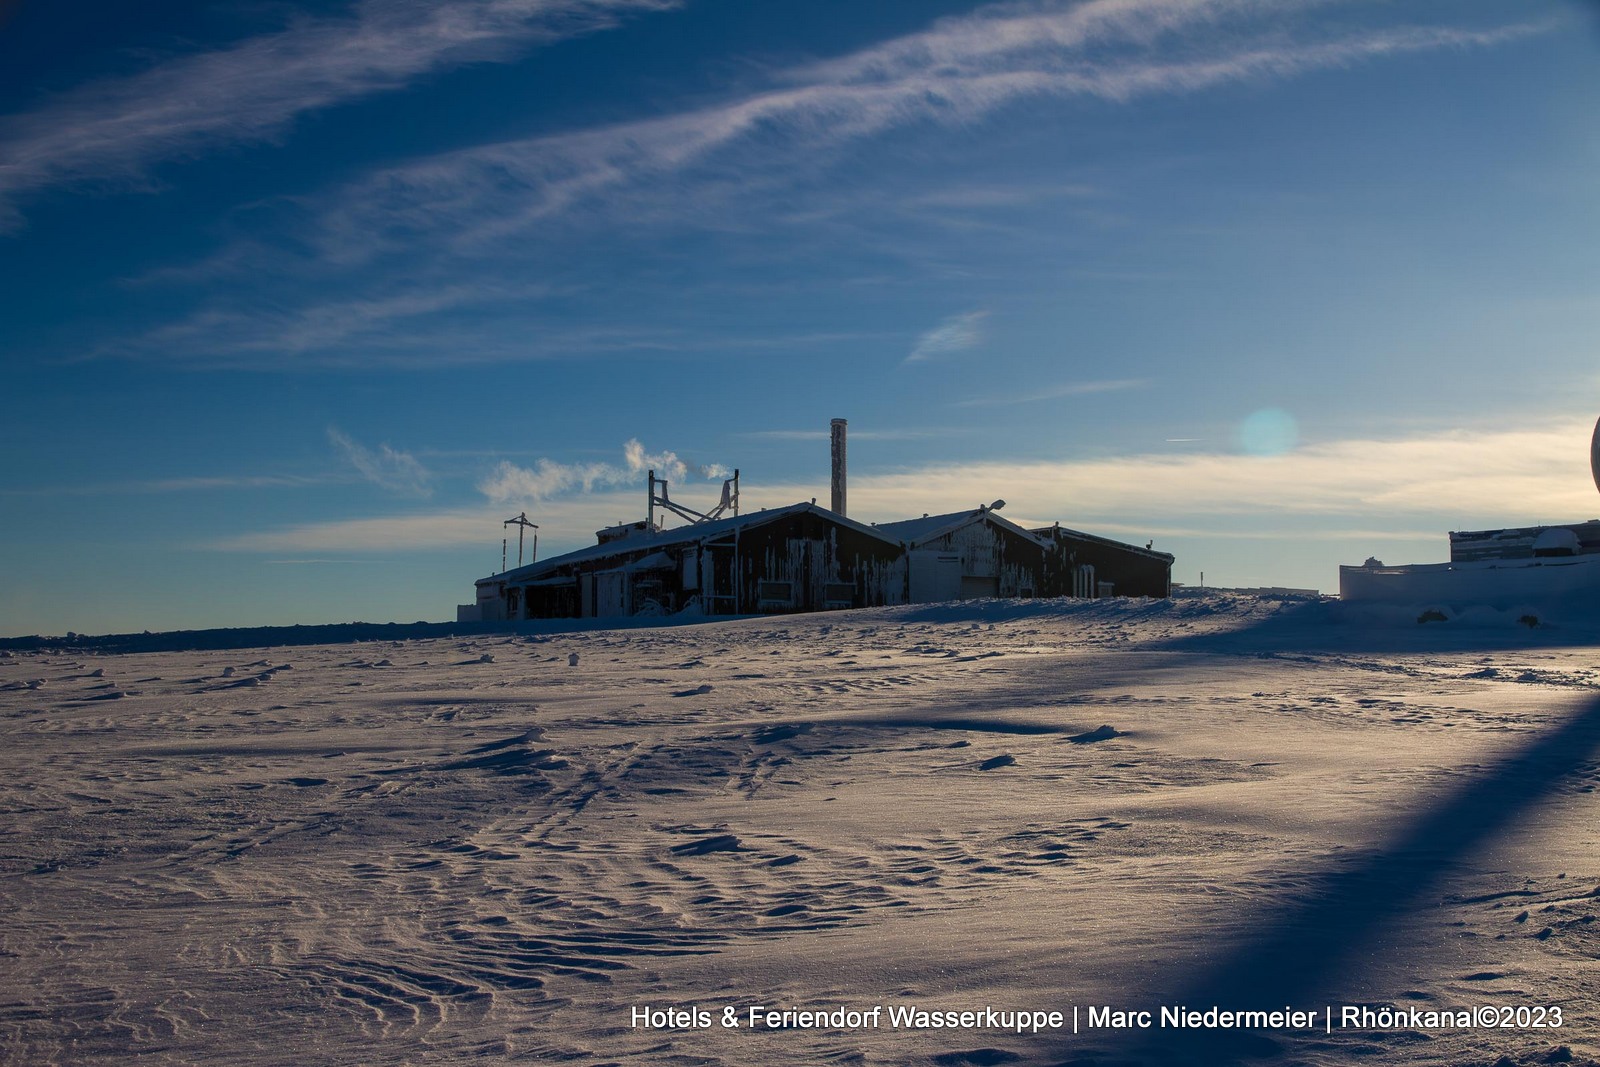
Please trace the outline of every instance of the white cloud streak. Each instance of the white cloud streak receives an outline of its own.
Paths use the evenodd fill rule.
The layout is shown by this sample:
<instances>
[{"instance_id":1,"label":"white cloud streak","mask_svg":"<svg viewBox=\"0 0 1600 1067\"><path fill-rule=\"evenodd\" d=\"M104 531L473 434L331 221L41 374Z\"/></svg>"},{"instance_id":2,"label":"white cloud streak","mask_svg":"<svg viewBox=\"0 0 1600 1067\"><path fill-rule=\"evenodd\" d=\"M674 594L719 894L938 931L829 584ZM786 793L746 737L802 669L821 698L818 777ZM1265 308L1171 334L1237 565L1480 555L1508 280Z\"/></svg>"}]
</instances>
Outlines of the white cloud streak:
<instances>
[{"instance_id":1,"label":"white cloud streak","mask_svg":"<svg viewBox=\"0 0 1600 1067\"><path fill-rule=\"evenodd\" d=\"M1426 26L1370 31L1299 41L1285 38L1277 18L1314 5L1240 0L1095 0L1074 6L1001 4L832 61L777 72L775 88L702 109L567 134L514 140L442 154L378 172L325 201L316 224L327 254L358 258L424 232L467 246L513 235L606 194L614 200L667 187L682 212L682 192L668 181L710 164L724 177L748 167L781 168L798 153L812 155L897 128L965 126L1006 105L1027 98L1090 98L1122 104L1147 96L1190 94L1233 83L1282 79L1415 52L1491 45L1548 28L1524 23L1483 30Z\"/></svg>"},{"instance_id":2,"label":"white cloud streak","mask_svg":"<svg viewBox=\"0 0 1600 1067\"><path fill-rule=\"evenodd\" d=\"M257 476L197 476L115 482L0 489L1 496L94 496L110 494L138 495L268 488L299 488L333 483L342 479L326 476L261 475Z\"/></svg>"},{"instance_id":3,"label":"white cloud streak","mask_svg":"<svg viewBox=\"0 0 1600 1067\"><path fill-rule=\"evenodd\" d=\"M1145 379L1119 379L1068 383L1043 388L1027 393L995 397L975 398L957 402L951 406L967 407L1009 406L1140 388L1147 386L1149 382Z\"/></svg>"},{"instance_id":4,"label":"white cloud streak","mask_svg":"<svg viewBox=\"0 0 1600 1067\"><path fill-rule=\"evenodd\" d=\"M499 333L440 318L469 302L513 303L517 294L494 291L482 266L491 251L526 258L528 232L557 224L727 226L739 200L760 201L752 216L771 226L800 172L827 164L849 146L898 131L969 129L991 113L1019 102L1082 99L1121 104L1152 96L1193 94L1241 82L1268 82L1420 52L1490 46L1549 28L1528 22L1478 30L1446 26L1334 31L1299 17L1334 0L1091 0L1085 3L1002 3L842 57L768 72L764 85L708 106L611 125L472 146L380 169L346 185L292 202L300 222L284 224L309 254L273 244L270 255L221 253L216 269L272 273L291 287L387 255L412 279L419 261L442 265L435 288L380 282L369 292L329 302L321 292L300 307L214 307L95 355L139 355L223 364L296 356L321 363L414 365L549 357L628 347L678 347L669 330L641 339L531 339L529 330ZM382 7L370 0L349 19L301 22L277 36L171 63L125 81L83 87L1 126L0 199L33 186L93 175L140 173L151 161L223 141L269 137L304 110L360 96L448 63L501 55L497 50L608 24L627 12L672 6L667 0L405 0ZM919 362L975 344L982 312L968 312L923 336L906 360ZM970 193L990 205L1006 201L1004 189ZM1088 195L1090 189L1063 185L1060 195ZM195 88L215 76L217 91Z\"/></svg>"},{"instance_id":5,"label":"white cloud streak","mask_svg":"<svg viewBox=\"0 0 1600 1067\"><path fill-rule=\"evenodd\" d=\"M975 347L983 340L981 325L988 312L984 310L976 310L947 318L936 327L921 335L904 362L909 363L922 362Z\"/></svg>"},{"instance_id":6,"label":"white cloud streak","mask_svg":"<svg viewBox=\"0 0 1600 1067\"><path fill-rule=\"evenodd\" d=\"M430 286L412 281L396 288L375 287L365 296L304 302L263 300L255 293L236 298L227 306L210 306L128 337L119 336L78 357L78 361L108 358L161 361L197 368L253 367L289 371L306 367L413 368L578 358L611 353L708 351L803 348L893 337L889 333L775 334L764 337L715 335L688 331L675 326L630 326L601 323L529 330L526 316L572 291L537 283L507 284L500 270L493 279L481 277L481 264L450 272L473 279Z\"/></svg>"},{"instance_id":7,"label":"white cloud streak","mask_svg":"<svg viewBox=\"0 0 1600 1067\"><path fill-rule=\"evenodd\" d=\"M209 308L127 340L117 339L94 355L130 355L152 351L202 365L275 358L290 365L313 353L323 364L339 364L338 352L364 348L370 362L371 346L383 348L390 363L440 362L471 336L466 330L448 331L443 337L431 323L410 331L396 328L475 304L513 299L536 299L545 292L538 286L516 288L474 284L452 284L431 288L415 287L341 300L330 300L288 308Z\"/></svg>"},{"instance_id":8,"label":"white cloud streak","mask_svg":"<svg viewBox=\"0 0 1600 1067\"><path fill-rule=\"evenodd\" d=\"M1266 458L1215 453L1182 455L1146 454L1083 460L972 463L852 476L853 518L881 522L971 507L1003 496L1012 520L1061 524L1141 540L1146 536L1278 540L1287 537L1394 541L1436 536L1443 551L1445 530L1581 520L1600 514L1587 463L1590 418L1565 416L1529 430L1459 430L1392 439L1352 439L1307 446L1286 455ZM500 513L474 509L427 515L408 515L305 525L245 535L209 546L227 550L314 553L355 547L395 551L488 543ZM637 515L641 502L633 489L539 498L542 543L571 549L592 543L593 529ZM744 486L745 510L791 504L818 495L818 485Z\"/></svg>"},{"instance_id":9,"label":"white cloud streak","mask_svg":"<svg viewBox=\"0 0 1600 1067\"><path fill-rule=\"evenodd\" d=\"M387 490L405 495L424 497L431 495L432 473L410 454L393 448L385 442L374 451L356 442L335 428L330 427L327 432L330 441L345 460L370 482Z\"/></svg>"},{"instance_id":10,"label":"white cloud streak","mask_svg":"<svg viewBox=\"0 0 1600 1067\"><path fill-rule=\"evenodd\" d=\"M1401 523L1414 527L1421 516L1471 526L1585 519L1600 512L1587 462L1591 420L1554 418L1541 428L1525 430L1461 430L1387 440L1352 439L1309 445L1280 456L1262 457L1222 453L1146 454L1056 462L982 463L852 478L851 496L879 522L949 506L970 506L1000 496L1011 502L1013 511L1059 517L1065 526L1091 520L1121 521L1132 517L1193 528L1207 523L1218 529L1271 529L1289 515L1330 528ZM939 499L929 499L932 485L938 486Z\"/></svg>"},{"instance_id":11,"label":"white cloud streak","mask_svg":"<svg viewBox=\"0 0 1600 1067\"><path fill-rule=\"evenodd\" d=\"M158 161L196 156L218 146L268 141L280 136L300 115L403 87L422 75L466 63L509 60L531 45L608 28L630 13L675 7L673 0L363 0L344 18L296 18L282 31L250 38L229 47L170 59L134 75L91 82L53 97L33 110L0 119L0 228L20 222L14 199L32 190L68 182L119 180L145 182L149 166Z\"/></svg>"}]
</instances>

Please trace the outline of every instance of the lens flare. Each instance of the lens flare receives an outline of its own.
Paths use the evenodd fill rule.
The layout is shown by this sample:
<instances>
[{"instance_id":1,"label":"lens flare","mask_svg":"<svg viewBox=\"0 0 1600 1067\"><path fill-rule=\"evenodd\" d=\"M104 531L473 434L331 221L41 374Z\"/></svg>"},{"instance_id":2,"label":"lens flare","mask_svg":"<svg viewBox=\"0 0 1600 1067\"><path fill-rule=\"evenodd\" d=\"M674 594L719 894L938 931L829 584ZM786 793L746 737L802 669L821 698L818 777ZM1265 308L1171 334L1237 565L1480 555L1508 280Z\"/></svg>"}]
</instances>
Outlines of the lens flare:
<instances>
[{"instance_id":1,"label":"lens flare","mask_svg":"<svg viewBox=\"0 0 1600 1067\"><path fill-rule=\"evenodd\" d=\"M1284 410L1276 408L1265 408L1253 412L1240 423L1237 433L1238 446L1248 454L1262 456L1275 456L1290 452L1298 442L1298 425L1294 417Z\"/></svg>"}]
</instances>

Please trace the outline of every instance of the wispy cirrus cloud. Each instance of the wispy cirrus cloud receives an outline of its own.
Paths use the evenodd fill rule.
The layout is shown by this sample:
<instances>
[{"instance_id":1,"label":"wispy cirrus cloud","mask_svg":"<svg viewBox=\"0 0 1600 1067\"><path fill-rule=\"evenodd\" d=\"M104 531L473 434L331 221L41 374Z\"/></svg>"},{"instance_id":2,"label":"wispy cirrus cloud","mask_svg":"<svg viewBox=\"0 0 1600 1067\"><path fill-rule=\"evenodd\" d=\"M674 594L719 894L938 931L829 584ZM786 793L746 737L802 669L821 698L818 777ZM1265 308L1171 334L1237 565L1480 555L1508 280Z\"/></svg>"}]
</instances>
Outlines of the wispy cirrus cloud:
<instances>
[{"instance_id":1,"label":"wispy cirrus cloud","mask_svg":"<svg viewBox=\"0 0 1600 1067\"><path fill-rule=\"evenodd\" d=\"M1008 406L1142 388L1149 384L1148 379L1114 379L1068 383L1040 388L1032 391L998 396L973 398L956 402L951 406L962 407Z\"/></svg>"},{"instance_id":2,"label":"wispy cirrus cloud","mask_svg":"<svg viewBox=\"0 0 1600 1067\"><path fill-rule=\"evenodd\" d=\"M241 305L206 308L132 338L113 340L93 355L135 355L154 351L186 362L221 363L282 358L294 363L311 353L328 362L338 362L338 353L365 346L389 350L391 362L400 363L422 350L424 360L438 359L435 349L465 339L459 329L443 337L426 322L441 314L501 300L538 298L543 287L509 288L503 285L454 283L428 287L414 285L342 299L321 300L290 307ZM407 330L402 327L421 321L425 328Z\"/></svg>"},{"instance_id":3,"label":"wispy cirrus cloud","mask_svg":"<svg viewBox=\"0 0 1600 1067\"><path fill-rule=\"evenodd\" d=\"M976 347L983 339L982 322L989 315L987 310L976 310L952 316L921 335L903 362L907 364L932 360L936 358Z\"/></svg>"},{"instance_id":4,"label":"wispy cirrus cloud","mask_svg":"<svg viewBox=\"0 0 1600 1067\"><path fill-rule=\"evenodd\" d=\"M1092 185L1077 183L1062 183L1049 185L964 185L940 189L916 195L908 200L912 207L965 211L976 211L1030 207L1039 203L1059 199L1088 199L1104 195L1104 191Z\"/></svg>"},{"instance_id":5,"label":"wispy cirrus cloud","mask_svg":"<svg viewBox=\"0 0 1600 1067\"><path fill-rule=\"evenodd\" d=\"M95 496L113 494L139 495L269 488L300 488L328 484L343 480L335 476L267 475L220 475L216 476L194 476L0 489L0 496Z\"/></svg>"},{"instance_id":6,"label":"wispy cirrus cloud","mask_svg":"<svg viewBox=\"0 0 1600 1067\"><path fill-rule=\"evenodd\" d=\"M387 490L405 495L424 497L432 494L432 473L412 455L383 443L376 449L369 448L355 441L334 427L329 427L326 435L344 460L358 471L366 480Z\"/></svg>"},{"instance_id":7,"label":"wispy cirrus cloud","mask_svg":"<svg viewBox=\"0 0 1600 1067\"><path fill-rule=\"evenodd\" d=\"M1548 29L1545 23L1513 22L1484 27L1444 25L1351 30L1339 20L1314 17L1339 0L1271 4L1256 0L1093 0L998 4L838 58L763 71L719 102L625 122L456 149L377 169L332 189L277 204L272 225L295 236L239 254L223 250L200 273L173 267L156 274L178 281L249 271L272 296L256 305L214 304L97 355L143 355L208 364L265 363L286 355L300 362L396 365L544 358L618 349L678 347L670 327L640 330L637 337L565 337L561 329L529 331L522 300L503 279L553 277L565 268L531 250L559 247L563 229L637 236L655 226L760 229L779 225L800 182L876 138L904 134L936 141L952 130L970 131L997 110L1018 104L1086 99L1119 106L1150 97L1194 94L1238 83L1266 83L1428 51L1489 47ZM462 12L470 29L504 18L536 36L570 9L601 25L631 10L668 6L666 0L457 0L439 9ZM1010 205L1050 196L1092 197L1094 187L1067 183L1059 187L974 187L920 209ZM920 362L975 342L983 314L971 311L941 325L914 344L906 362ZM468 306L504 309L520 323L501 331L450 315ZM364 40L372 9L337 25ZM430 287L415 280L418 262L433 264L437 281ZM426 22L423 4L407 3L396 10ZM326 279L357 289L329 300ZM319 22L305 32L309 40L335 31ZM496 47L470 32L471 49ZM442 45L433 63L458 55Z\"/></svg>"},{"instance_id":8,"label":"wispy cirrus cloud","mask_svg":"<svg viewBox=\"0 0 1600 1067\"><path fill-rule=\"evenodd\" d=\"M1227 84L1276 80L1418 52L1493 45L1550 28L1544 24L1514 23L1483 29L1431 26L1354 31L1300 27L1298 36L1285 32L1285 19L1322 4L1268 5L1256 0L1095 0L1080 4L1000 4L843 57L772 72L773 87L708 107L578 132L508 141L445 153L376 172L321 201L316 222L327 254L358 258L431 233L460 248L504 238L601 200L636 207L652 197L670 196L683 212L682 191L674 183L691 175L709 195L730 195L744 180L894 129L919 126L964 127L1023 98L1089 98L1120 104L1151 96L1192 94Z\"/></svg>"},{"instance_id":9,"label":"wispy cirrus cloud","mask_svg":"<svg viewBox=\"0 0 1600 1067\"><path fill-rule=\"evenodd\" d=\"M605 29L631 13L675 7L677 0L363 0L344 18L295 18L281 31L256 36L224 48L171 58L134 75L91 82L49 98L32 110L0 118L0 229L21 222L15 199L29 191L66 182L145 181L152 163L198 155L216 147L266 141L280 136L300 115L402 87L427 73L467 63L510 59L532 45Z\"/></svg>"},{"instance_id":10,"label":"wispy cirrus cloud","mask_svg":"<svg viewBox=\"0 0 1600 1067\"><path fill-rule=\"evenodd\" d=\"M499 270L480 273L481 267L454 271L455 279L431 284L411 278L395 287L377 284L356 295L305 300L269 299L255 292L238 295L145 330L112 339L72 358L74 362L108 358L157 361L203 368L246 366L282 370L322 367L405 368L533 361L627 352L707 352L806 349L888 339L893 333L804 331L763 335L706 333L668 324L652 326L602 322L529 330L527 317L574 291L537 283L509 284Z\"/></svg>"},{"instance_id":11,"label":"wispy cirrus cloud","mask_svg":"<svg viewBox=\"0 0 1600 1067\"><path fill-rule=\"evenodd\" d=\"M104 358L150 359L199 367L247 366L289 370L307 366L436 366L447 363L481 363L663 346L669 342L637 331L603 326L543 333L531 338L522 319L507 323L507 308L523 313L554 294L548 285L510 283L499 277L480 278L467 273L466 278L449 281L407 280L399 284L373 283L347 296L326 296L300 301L272 297L250 290L141 332L116 337L73 358L80 361Z\"/></svg>"}]
</instances>

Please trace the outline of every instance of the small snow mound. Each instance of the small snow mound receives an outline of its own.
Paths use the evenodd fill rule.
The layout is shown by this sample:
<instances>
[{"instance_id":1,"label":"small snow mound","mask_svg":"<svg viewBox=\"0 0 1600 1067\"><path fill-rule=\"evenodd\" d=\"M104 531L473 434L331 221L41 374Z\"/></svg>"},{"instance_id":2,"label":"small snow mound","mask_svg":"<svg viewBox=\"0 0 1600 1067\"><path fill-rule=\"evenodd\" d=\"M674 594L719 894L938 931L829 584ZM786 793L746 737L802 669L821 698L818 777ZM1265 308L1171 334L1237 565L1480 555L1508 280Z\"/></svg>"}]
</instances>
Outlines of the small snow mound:
<instances>
[{"instance_id":1,"label":"small snow mound","mask_svg":"<svg viewBox=\"0 0 1600 1067\"><path fill-rule=\"evenodd\" d=\"M670 847L670 851L679 856L688 856L703 855L720 851L742 851L740 839L735 834L720 834Z\"/></svg>"},{"instance_id":2,"label":"small snow mound","mask_svg":"<svg viewBox=\"0 0 1600 1067\"><path fill-rule=\"evenodd\" d=\"M1087 744L1110 739L1125 735L1108 724L1104 724L1094 730L1068 737L1067 740L1079 744Z\"/></svg>"},{"instance_id":3,"label":"small snow mound","mask_svg":"<svg viewBox=\"0 0 1600 1067\"><path fill-rule=\"evenodd\" d=\"M996 1067L1000 1065L1018 1062L1022 1058L1019 1054L998 1048L986 1047L972 1050L946 1052L935 1056L932 1061L940 1067Z\"/></svg>"},{"instance_id":4,"label":"small snow mound","mask_svg":"<svg viewBox=\"0 0 1600 1067\"><path fill-rule=\"evenodd\" d=\"M993 757L982 762L978 765L978 769L985 771L996 769L1007 766L1015 765L1016 761L1013 755L1007 753Z\"/></svg>"},{"instance_id":5,"label":"small snow mound","mask_svg":"<svg viewBox=\"0 0 1600 1067\"><path fill-rule=\"evenodd\" d=\"M789 739L809 731L813 728L811 723L785 723L762 726L752 733L751 740L759 744L768 744Z\"/></svg>"}]
</instances>

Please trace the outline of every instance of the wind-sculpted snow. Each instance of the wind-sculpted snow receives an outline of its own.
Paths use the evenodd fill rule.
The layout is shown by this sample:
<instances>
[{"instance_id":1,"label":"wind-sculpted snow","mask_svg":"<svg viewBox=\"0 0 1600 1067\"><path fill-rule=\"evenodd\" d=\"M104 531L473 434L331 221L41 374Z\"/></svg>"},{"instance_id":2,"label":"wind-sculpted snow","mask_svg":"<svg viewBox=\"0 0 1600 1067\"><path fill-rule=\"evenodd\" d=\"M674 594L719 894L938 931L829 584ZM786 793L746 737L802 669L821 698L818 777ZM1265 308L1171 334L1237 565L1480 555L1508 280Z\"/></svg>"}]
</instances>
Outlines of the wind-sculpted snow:
<instances>
[{"instance_id":1,"label":"wind-sculpted snow","mask_svg":"<svg viewBox=\"0 0 1600 1067\"><path fill-rule=\"evenodd\" d=\"M1336 605L1215 596L1168 601L982 602L649 629L466 635L348 644L130 654L71 648L0 652L0 1054L4 1063L485 1063L754 1064L1194 1063L1480 1065L1591 1061L1597 1050L1600 735L1598 641L1571 627L1406 625L1342 616ZM1266 999L1265 1007L1561 1005L1564 1028L1197 1033L723 1027L721 1009L1019 1011L1230 1007ZM709 1027L634 1026L634 1009L705 1011Z\"/></svg>"}]
</instances>

